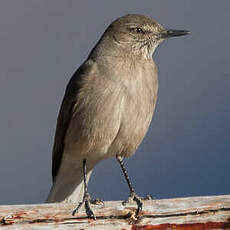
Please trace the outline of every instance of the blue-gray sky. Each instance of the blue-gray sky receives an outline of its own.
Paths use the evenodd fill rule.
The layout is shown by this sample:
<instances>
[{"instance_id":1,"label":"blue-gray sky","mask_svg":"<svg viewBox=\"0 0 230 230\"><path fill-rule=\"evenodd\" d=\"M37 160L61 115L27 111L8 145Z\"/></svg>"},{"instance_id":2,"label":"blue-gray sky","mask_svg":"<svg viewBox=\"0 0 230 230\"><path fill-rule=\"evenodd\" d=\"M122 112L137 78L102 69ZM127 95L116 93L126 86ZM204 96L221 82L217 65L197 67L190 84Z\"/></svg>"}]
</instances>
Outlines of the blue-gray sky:
<instances>
[{"instance_id":1,"label":"blue-gray sky","mask_svg":"<svg viewBox=\"0 0 230 230\"><path fill-rule=\"evenodd\" d=\"M51 152L58 111L67 83L73 73L85 59L107 26L114 19L128 13L137 13L151 16L166 27L191 30L193 35L168 40L157 49L154 58L158 66L160 87L156 112L148 134L135 155L126 161L129 173L138 194L144 195L149 193L158 198L204 195L230 194L230 178L229 174L230 152L230 51L229 45L230 37L230 0L202 0L188 0L116 1L100 0L96 1L60 0L0 0L0 173L1 177L0 204L37 203L44 201L51 186ZM91 179L89 187L92 196L107 200L126 199L128 195L128 189L117 163L114 159L102 162L98 165Z\"/></svg>"}]
</instances>

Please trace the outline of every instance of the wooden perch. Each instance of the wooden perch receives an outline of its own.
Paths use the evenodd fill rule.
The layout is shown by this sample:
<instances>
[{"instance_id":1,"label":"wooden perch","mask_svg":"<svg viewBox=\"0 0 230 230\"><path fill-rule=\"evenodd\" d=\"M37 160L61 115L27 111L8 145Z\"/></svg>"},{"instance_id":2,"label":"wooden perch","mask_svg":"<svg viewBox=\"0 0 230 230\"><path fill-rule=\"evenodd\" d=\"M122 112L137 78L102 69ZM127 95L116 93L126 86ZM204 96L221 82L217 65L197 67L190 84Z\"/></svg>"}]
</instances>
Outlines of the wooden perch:
<instances>
[{"instance_id":1,"label":"wooden perch","mask_svg":"<svg viewBox=\"0 0 230 230\"><path fill-rule=\"evenodd\" d=\"M129 204L124 207L121 203L121 201L111 201L105 202L104 206L100 205L91 205L98 220L87 219L83 209L73 217L70 212L76 207L72 204L60 204L62 203L50 204L22 205L14 205L0 206L0 229L15 229L19 230L32 229L60 229L64 230L71 229L89 229L93 230L104 229L108 230L129 229L131 230L160 229L230 229L230 195L226 195L222 196L199 197L168 199L145 201L144 204L143 209L138 220L134 218L135 204Z\"/></svg>"}]
</instances>

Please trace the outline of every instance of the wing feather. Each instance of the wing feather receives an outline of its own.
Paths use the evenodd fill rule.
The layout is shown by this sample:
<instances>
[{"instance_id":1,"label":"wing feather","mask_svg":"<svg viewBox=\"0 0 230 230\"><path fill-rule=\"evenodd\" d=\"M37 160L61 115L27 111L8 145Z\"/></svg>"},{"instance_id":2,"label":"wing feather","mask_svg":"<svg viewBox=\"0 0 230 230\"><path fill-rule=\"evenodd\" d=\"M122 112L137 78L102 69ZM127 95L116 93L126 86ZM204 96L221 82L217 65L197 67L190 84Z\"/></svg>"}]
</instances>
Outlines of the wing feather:
<instances>
[{"instance_id":1,"label":"wing feather","mask_svg":"<svg viewBox=\"0 0 230 230\"><path fill-rule=\"evenodd\" d=\"M77 97L79 91L81 80L83 76L84 70L84 63L74 74L70 80L66 88L65 94L61 105L57 121L56 129L52 154L52 178L54 182L60 167L64 149L64 142L67 130L72 117L74 111L73 110L76 103Z\"/></svg>"}]
</instances>

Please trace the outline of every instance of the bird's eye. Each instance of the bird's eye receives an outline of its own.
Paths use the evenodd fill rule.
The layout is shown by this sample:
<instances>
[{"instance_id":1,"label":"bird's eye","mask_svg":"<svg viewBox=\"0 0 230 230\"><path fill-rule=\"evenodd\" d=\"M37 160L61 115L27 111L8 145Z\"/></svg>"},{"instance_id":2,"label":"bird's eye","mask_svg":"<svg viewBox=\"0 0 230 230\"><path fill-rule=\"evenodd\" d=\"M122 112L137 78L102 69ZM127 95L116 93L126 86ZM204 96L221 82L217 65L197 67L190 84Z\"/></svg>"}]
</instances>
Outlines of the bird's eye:
<instances>
[{"instance_id":1,"label":"bird's eye","mask_svg":"<svg viewBox=\"0 0 230 230\"><path fill-rule=\"evenodd\" d=\"M144 31L140 28L136 28L136 32L139 33L144 33Z\"/></svg>"}]
</instances>

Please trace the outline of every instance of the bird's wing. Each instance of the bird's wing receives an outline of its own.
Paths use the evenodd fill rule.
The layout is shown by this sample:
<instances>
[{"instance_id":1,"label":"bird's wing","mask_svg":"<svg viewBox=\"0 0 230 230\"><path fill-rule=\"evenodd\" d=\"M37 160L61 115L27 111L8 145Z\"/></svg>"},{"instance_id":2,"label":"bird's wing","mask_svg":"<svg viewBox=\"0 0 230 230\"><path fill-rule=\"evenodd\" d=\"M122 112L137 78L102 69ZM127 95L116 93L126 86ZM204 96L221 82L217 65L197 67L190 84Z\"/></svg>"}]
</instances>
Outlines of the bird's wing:
<instances>
[{"instance_id":1,"label":"bird's wing","mask_svg":"<svg viewBox=\"0 0 230 230\"><path fill-rule=\"evenodd\" d=\"M74 105L76 104L77 97L80 86L81 79L84 74L84 63L74 74L71 79L67 86L65 93L64 98L62 102L57 121L56 131L54 141L52 156L52 177L53 181L54 181L60 167L61 162L64 149L64 141L66 133L67 130L73 114Z\"/></svg>"}]
</instances>

